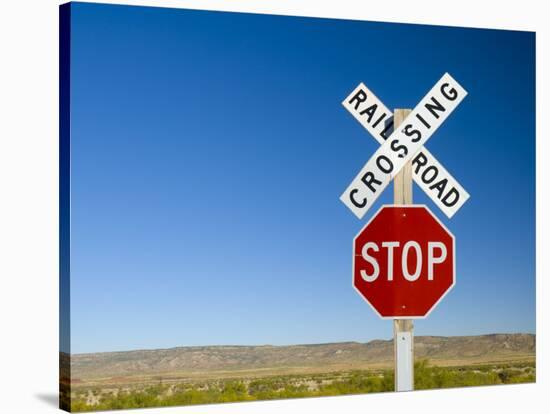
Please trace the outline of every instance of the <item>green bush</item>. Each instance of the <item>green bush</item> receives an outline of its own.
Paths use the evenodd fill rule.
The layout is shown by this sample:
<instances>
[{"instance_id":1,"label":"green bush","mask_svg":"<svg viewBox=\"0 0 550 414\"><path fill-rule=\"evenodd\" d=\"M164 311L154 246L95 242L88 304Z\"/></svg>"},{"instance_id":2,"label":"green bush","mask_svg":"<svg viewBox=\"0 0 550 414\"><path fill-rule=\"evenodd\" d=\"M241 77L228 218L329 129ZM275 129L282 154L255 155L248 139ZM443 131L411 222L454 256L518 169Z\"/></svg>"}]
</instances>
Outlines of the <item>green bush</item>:
<instances>
[{"instance_id":1,"label":"green bush","mask_svg":"<svg viewBox=\"0 0 550 414\"><path fill-rule=\"evenodd\" d=\"M159 406L172 406L274 399L355 394L394 391L394 375L393 370L380 371L360 370L320 374L275 376L246 381L233 379L205 381L194 383L181 383L169 386L161 383L132 391L102 392L97 388L92 388L92 393L99 398L99 404L87 405L88 390L82 390L74 394L71 403L71 408L74 412L139 408ZM431 366L428 360L415 361L414 383L415 389L427 389L531 382L535 382L535 363L524 363L450 367Z\"/></svg>"}]
</instances>

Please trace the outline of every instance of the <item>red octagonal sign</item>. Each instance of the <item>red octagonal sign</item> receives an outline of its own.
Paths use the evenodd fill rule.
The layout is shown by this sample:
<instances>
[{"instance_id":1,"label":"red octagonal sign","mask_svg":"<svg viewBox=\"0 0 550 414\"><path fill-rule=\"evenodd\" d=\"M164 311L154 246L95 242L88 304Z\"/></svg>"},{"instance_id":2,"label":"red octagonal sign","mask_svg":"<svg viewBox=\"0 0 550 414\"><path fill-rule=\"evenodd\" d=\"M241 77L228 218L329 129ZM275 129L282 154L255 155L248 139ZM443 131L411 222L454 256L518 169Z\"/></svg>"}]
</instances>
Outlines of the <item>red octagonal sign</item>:
<instances>
[{"instance_id":1,"label":"red octagonal sign","mask_svg":"<svg viewBox=\"0 0 550 414\"><path fill-rule=\"evenodd\" d=\"M425 318L455 283L455 238L432 213L427 207L420 205L408 205L406 206L383 206L358 234L354 240L353 273L353 285L357 290L382 318Z\"/></svg>"}]
</instances>

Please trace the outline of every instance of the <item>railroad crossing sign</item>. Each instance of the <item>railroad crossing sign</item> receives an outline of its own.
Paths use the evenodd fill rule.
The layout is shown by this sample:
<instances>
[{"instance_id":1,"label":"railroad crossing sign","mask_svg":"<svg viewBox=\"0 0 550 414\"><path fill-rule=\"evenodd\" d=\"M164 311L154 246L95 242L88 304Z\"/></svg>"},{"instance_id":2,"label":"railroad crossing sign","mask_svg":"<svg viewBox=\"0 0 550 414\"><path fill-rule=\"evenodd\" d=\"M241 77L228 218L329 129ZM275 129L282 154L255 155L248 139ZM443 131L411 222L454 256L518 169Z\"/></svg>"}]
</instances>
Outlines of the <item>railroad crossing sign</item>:
<instances>
[{"instance_id":1,"label":"railroad crossing sign","mask_svg":"<svg viewBox=\"0 0 550 414\"><path fill-rule=\"evenodd\" d=\"M383 206L355 237L353 245L353 286L372 307L381 318L425 318L455 283L455 246L454 237L424 205L407 205L405 206Z\"/></svg>"},{"instance_id":2,"label":"railroad crossing sign","mask_svg":"<svg viewBox=\"0 0 550 414\"><path fill-rule=\"evenodd\" d=\"M413 110L396 110L394 116L374 94L362 83L342 102L343 106L366 128L381 145L340 197L341 201L359 218L363 217L390 182L395 177L394 206L384 206L355 237L353 245L353 285L381 318L394 318L395 391L405 391L414 389L413 319L426 317L455 284L455 238L425 206L412 205L412 178L450 219L469 198L469 194L423 146L432 135L468 94L447 72L442 77Z\"/></svg>"},{"instance_id":3,"label":"railroad crossing sign","mask_svg":"<svg viewBox=\"0 0 550 414\"><path fill-rule=\"evenodd\" d=\"M362 83L343 101L343 105L373 136L382 145L365 165L340 198L358 218L362 218L385 188L408 161L412 160L413 176L417 183L443 211L450 218L470 196L460 185L423 146L432 135L462 101L468 93L446 72L442 77L414 109L399 128L394 130L390 112L376 96Z\"/></svg>"}]
</instances>

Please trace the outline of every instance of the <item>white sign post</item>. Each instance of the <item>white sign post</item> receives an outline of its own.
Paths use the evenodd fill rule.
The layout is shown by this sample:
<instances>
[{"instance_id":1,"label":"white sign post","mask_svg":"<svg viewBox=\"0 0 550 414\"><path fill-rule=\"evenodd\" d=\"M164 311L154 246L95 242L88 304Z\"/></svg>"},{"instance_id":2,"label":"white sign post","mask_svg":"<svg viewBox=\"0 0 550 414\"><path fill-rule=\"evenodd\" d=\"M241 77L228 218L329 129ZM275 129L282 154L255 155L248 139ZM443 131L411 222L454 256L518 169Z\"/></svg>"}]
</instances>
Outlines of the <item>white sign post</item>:
<instances>
[{"instance_id":1,"label":"white sign post","mask_svg":"<svg viewBox=\"0 0 550 414\"><path fill-rule=\"evenodd\" d=\"M395 318L393 324L394 354L395 366L394 373L395 391L410 391L414 389L414 324L412 319L399 319ZM394 205L409 205L413 204L412 172L411 164L409 161L402 170L395 176L394 183ZM399 127L410 113L411 109L395 109L393 120L396 127Z\"/></svg>"},{"instance_id":2,"label":"white sign post","mask_svg":"<svg viewBox=\"0 0 550 414\"><path fill-rule=\"evenodd\" d=\"M466 96L467 92L447 72L435 85L406 118L401 126L388 136L379 148L365 165L340 198L358 218L362 218L386 187L407 162L413 159L427 141ZM436 160L432 157L428 158L423 148L424 158L419 159L415 158L415 177L420 175L420 181L424 181L424 187L431 196L431 190L436 190L441 203L451 203L450 198L454 195L444 192L449 182L437 179L436 171L432 167L427 174L428 161ZM367 123L371 132L383 139L392 127L388 125L383 126L384 119L388 116L382 117L382 113L374 120L375 109L372 109L373 115ZM454 214L453 208L456 204L449 206L449 213ZM362 116L361 110L357 116ZM444 170L437 170L439 174Z\"/></svg>"}]
</instances>

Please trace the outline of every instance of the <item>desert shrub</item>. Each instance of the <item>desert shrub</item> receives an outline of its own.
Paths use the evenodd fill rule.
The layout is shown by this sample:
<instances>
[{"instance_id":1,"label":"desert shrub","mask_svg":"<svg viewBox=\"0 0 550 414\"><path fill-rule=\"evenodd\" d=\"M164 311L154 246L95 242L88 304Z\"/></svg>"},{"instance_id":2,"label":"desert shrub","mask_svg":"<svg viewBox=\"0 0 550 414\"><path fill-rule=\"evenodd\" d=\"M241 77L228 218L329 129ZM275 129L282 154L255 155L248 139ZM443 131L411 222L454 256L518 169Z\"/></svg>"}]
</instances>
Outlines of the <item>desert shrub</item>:
<instances>
[{"instance_id":1,"label":"desert shrub","mask_svg":"<svg viewBox=\"0 0 550 414\"><path fill-rule=\"evenodd\" d=\"M159 405L159 401L158 396L142 391L135 391L118 392L120 393L116 396L112 395L104 395L100 400L99 404L94 406L94 410L108 410L130 408L142 408L155 406Z\"/></svg>"},{"instance_id":2,"label":"desert shrub","mask_svg":"<svg viewBox=\"0 0 550 414\"><path fill-rule=\"evenodd\" d=\"M71 401L71 410L75 412L109 410L163 406L173 406L242 401L341 395L394 391L394 373L392 369L384 371L359 370L307 375L292 375L262 378L246 381L232 379L170 385L160 383L131 391L103 392L94 387L93 394L98 397L99 403L92 405L87 404L88 391L77 394ZM535 381L535 363L500 364L477 366L441 367L430 365L428 360L415 361L415 389L428 389L497 384L509 384ZM172 389L172 393L168 395L168 389ZM313 385L311 389L306 384Z\"/></svg>"},{"instance_id":3,"label":"desert shrub","mask_svg":"<svg viewBox=\"0 0 550 414\"><path fill-rule=\"evenodd\" d=\"M248 400L249 394L248 396L247 388L243 382L239 381L230 381L225 383L221 392L220 399L221 397L221 402L228 402L243 401Z\"/></svg>"},{"instance_id":4,"label":"desert shrub","mask_svg":"<svg viewBox=\"0 0 550 414\"><path fill-rule=\"evenodd\" d=\"M77 412L90 411L93 407L89 406L84 399L74 399L71 401L70 408L71 412Z\"/></svg>"},{"instance_id":5,"label":"desert shrub","mask_svg":"<svg viewBox=\"0 0 550 414\"><path fill-rule=\"evenodd\" d=\"M444 367L430 366L428 360L415 361L415 372L414 370L415 389L422 389L445 388L469 386L491 385L503 383L495 371L483 371L476 367L471 369Z\"/></svg>"}]
</instances>

